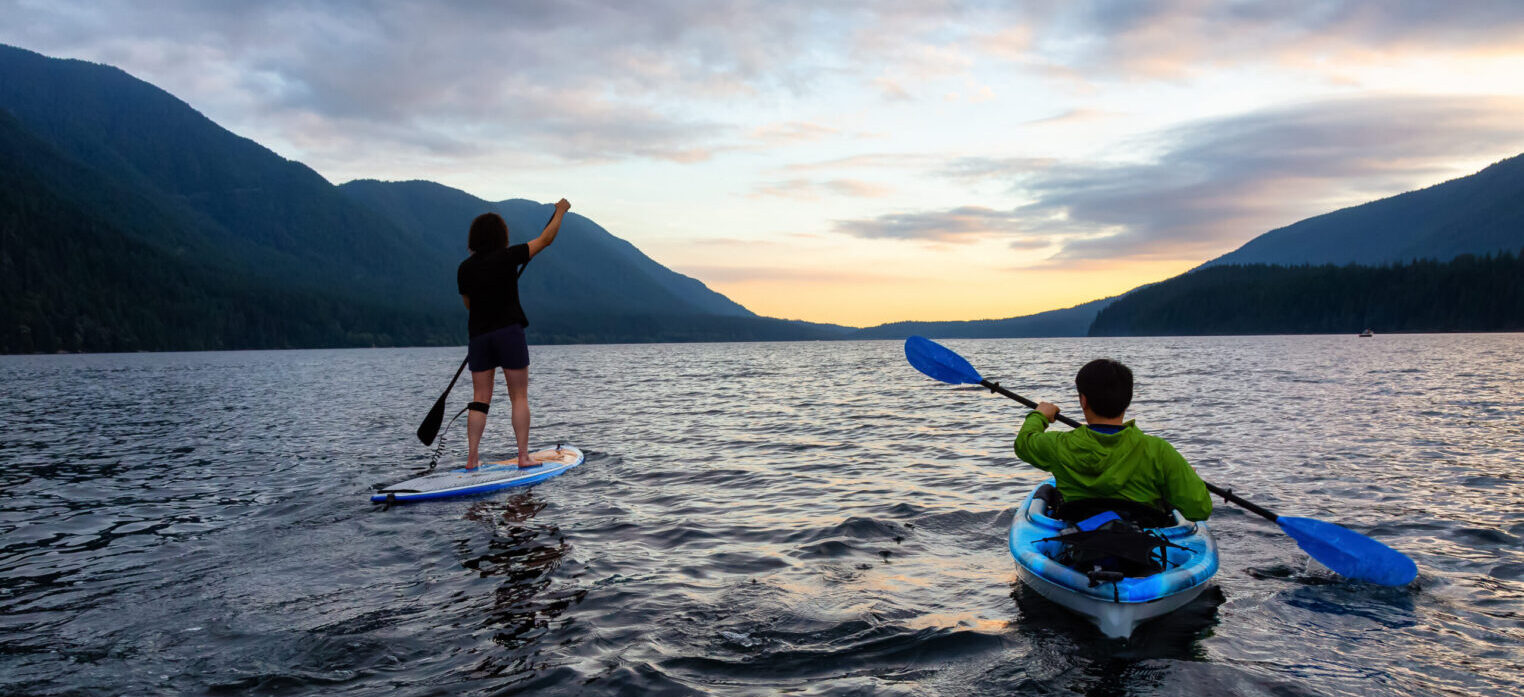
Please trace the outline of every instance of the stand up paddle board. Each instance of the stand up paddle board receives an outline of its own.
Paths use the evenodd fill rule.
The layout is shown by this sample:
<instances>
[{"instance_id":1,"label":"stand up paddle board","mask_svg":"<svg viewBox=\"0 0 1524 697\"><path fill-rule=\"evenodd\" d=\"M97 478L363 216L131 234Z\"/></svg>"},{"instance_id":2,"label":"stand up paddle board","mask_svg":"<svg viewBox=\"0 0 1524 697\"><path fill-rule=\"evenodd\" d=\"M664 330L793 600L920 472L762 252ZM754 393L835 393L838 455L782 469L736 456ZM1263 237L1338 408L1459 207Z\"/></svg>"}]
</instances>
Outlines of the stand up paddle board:
<instances>
[{"instance_id":1,"label":"stand up paddle board","mask_svg":"<svg viewBox=\"0 0 1524 697\"><path fill-rule=\"evenodd\" d=\"M506 488L532 485L547 480L583 463L585 455L577 447L562 444L559 449L553 448L536 451L529 458L542 464L529 468L519 468L516 460L485 463L470 472L462 468L431 473L384 487L370 498L373 503L384 503L436 499L484 493Z\"/></svg>"}]
</instances>

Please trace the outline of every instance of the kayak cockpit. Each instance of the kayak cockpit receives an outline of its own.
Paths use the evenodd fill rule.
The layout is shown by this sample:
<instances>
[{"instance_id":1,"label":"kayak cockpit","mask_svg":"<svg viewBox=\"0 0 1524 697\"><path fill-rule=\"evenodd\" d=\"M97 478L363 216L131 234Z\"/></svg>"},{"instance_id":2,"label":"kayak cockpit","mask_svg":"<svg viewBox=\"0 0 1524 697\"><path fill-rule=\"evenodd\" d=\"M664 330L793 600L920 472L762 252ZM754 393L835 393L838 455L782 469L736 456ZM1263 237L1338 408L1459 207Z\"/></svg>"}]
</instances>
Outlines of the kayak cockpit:
<instances>
[{"instance_id":1,"label":"kayak cockpit","mask_svg":"<svg viewBox=\"0 0 1524 697\"><path fill-rule=\"evenodd\" d=\"M1055 538L1076 530L1073 524L1048 515L1048 502L1035 496L1035 489L1022 503L1012 521L1008 543L1023 581L1044 596L1091 619L1108 635L1126 637L1137 623L1175 609L1197 596L1218 570L1218 558L1215 542L1206 523L1188 521L1176 511L1172 513L1173 524L1163 527L1148 528L1148 532L1169 543L1161 547L1164 557L1161 571L1144 575L1096 574L1094 569L1079 570L1063 564L1067 545Z\"/></svg>"}]
</instances>

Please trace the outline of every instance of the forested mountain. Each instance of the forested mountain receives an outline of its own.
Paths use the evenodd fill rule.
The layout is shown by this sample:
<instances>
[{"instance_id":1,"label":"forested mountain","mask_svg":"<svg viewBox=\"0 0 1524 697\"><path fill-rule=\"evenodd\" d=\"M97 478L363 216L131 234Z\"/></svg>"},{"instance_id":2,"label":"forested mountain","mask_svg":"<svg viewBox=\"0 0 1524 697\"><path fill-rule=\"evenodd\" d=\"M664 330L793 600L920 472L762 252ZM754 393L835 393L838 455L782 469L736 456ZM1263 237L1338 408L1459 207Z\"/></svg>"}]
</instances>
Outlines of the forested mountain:
<instances>
[{"instance_id":1,"label":"forested mountain","mask_svg":"<svg viewBox=\"0 0 1524 697\"><path fill-rule=\"evenodd\" d=\"M453 281L470 217L491 208L503 212L518 239L541 228L550 207L519 199L494 204L433 184L360 182L337 188L309 168L225 130L171 95L115 68L0 46L0 232L0 352L142 350L442 344L463 344L465 316ZM666 269L585 218L572 214L558 243L525 276L533 342L790 339L838 336L843 328L760 318L692 279Z\"/></svg>"},{"instance_id":2,"label":"forested mountain","mask_svg":"<svg viewBox=\"0 0 1524 697\"><path fill-rule=\"evenodd\" d=\"M1483 254L1524 248L1524 154L1498 162L1474 174L1418 190L1317 216L1262 234L1231 253L1208 262L1204 266L1259 263L1291 265L1304 264L1355 264L1374 265L1418 259L1448 260L1462 254Z\"/></svg>"},{"instance_id":3,"label":"forested mountain","mask_svg":"<svg viewBox=\"0 0 1524 697\"><path fill-rule=\"evenodd\" d=\"M170 94L112 67L73 60L53 59L12 47L0 47L0 107L12 114L21 126L68 158L94 170L159 214L161 223L129 227L142 240L202 264L226 262L260 278L278 281L284 287L341 287L403 305L416 305L419 297L401 290L415 290L434 271L416 263L420 256L443 266L445 258L409 241L394 225L355 203L306 166L286 160L254 142L228 132ZM87 187L75 187L82 204L99 203ZM435 304L451 299L445 291L420 299ZM97 212L115 218L123 214L101 206Z\"/></svg>"},{"instance_id":4,"label":"forested mountain","mask_svg":"<svg viewBox=\"0 0 1524 697\"><path fill-rule=\"evenodd\" d=\"M102 351L255 348L334 345L421 344L448 342L458 333L457 321L440 313L397 308L378 301L276 287L238 269L186 234L175 214L64 155L21 128L13 117L0 111L0 319L0 352ZM160 235L158 244L144 241Z\"/></svg>"},{"instance_id":5,"label":"forested mountain","mask_svg":"<svg viewBox=\"0 0 1524 697\"><path fill-rule=\"evenodd\" d=\"M1368 328L1378 332L1524 331L1524 257L1505 251L1497 255L1463 255L1447 262L1420 261L1384 266L1322 266L1227 265L1206 267L1129 293L1098 313L1089 333L1096 336L1343 333L1354 334Z\"/></svg>"}]
</instances>

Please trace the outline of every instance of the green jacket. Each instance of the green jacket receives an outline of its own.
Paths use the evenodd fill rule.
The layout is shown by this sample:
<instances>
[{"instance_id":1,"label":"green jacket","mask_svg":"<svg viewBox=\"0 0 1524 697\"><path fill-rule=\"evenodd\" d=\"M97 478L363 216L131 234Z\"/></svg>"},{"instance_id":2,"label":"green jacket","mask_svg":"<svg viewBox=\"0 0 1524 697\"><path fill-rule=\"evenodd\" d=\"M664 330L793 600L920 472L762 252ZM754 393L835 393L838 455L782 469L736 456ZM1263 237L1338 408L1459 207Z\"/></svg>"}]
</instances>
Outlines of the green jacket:
<instances>
[{"instance_id":1,"label":"green jacket","mask_svg":"<svg viewBox=\"0 0 1524 697\"><path fill-rule=\"evenodd\" d=\"M1141 433L1130 420L1117 434L1104 434L1085 427L1066 432L1046 432L1049 424L1045 417L1034 411L1027 416L1014 442L1015 454L1021 459L1054 475L1059 492L1069 501L1091 498L1121 498L1176 509L1188 520L1205 520L1211 515L1212 503L1204 483L1181 455L1166 440Z\"/></svg>"}]
</instances>

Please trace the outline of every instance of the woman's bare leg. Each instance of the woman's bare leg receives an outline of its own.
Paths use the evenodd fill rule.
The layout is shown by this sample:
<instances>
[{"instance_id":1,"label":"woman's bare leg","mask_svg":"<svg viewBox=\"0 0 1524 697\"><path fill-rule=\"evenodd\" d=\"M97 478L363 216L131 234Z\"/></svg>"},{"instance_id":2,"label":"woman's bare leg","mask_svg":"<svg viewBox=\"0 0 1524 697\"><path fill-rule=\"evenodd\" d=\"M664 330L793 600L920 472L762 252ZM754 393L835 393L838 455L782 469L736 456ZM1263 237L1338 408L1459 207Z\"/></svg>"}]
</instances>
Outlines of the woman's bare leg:
<instances>
[{"instance_id":1,"label":"woman's bare leg","mask_svg":"<svg viewBox=\"0 0 1524 697\"><path fill-rule=\"evenodd\" d=\"M472 410L467 412L468 420L468 460L467 469L473 469L479 466L478 446L487 421L487 414ZM473 401L490 404L493 388L494 370L472 371Z\"/></svg>"},{"instance_id":2,"label":"woman's bare leg","mask_svg":"<svg viewBox=\"0 0 1524 697\"><path fill-rule=\"evenodd\" d=\"M527 395L528 385L528 367L521 369L503 369L511 403L512 414L511 419L518 449L518 465L523 468L539 464L529 458L530 409Z\"/></svg>"}]
</instances>

